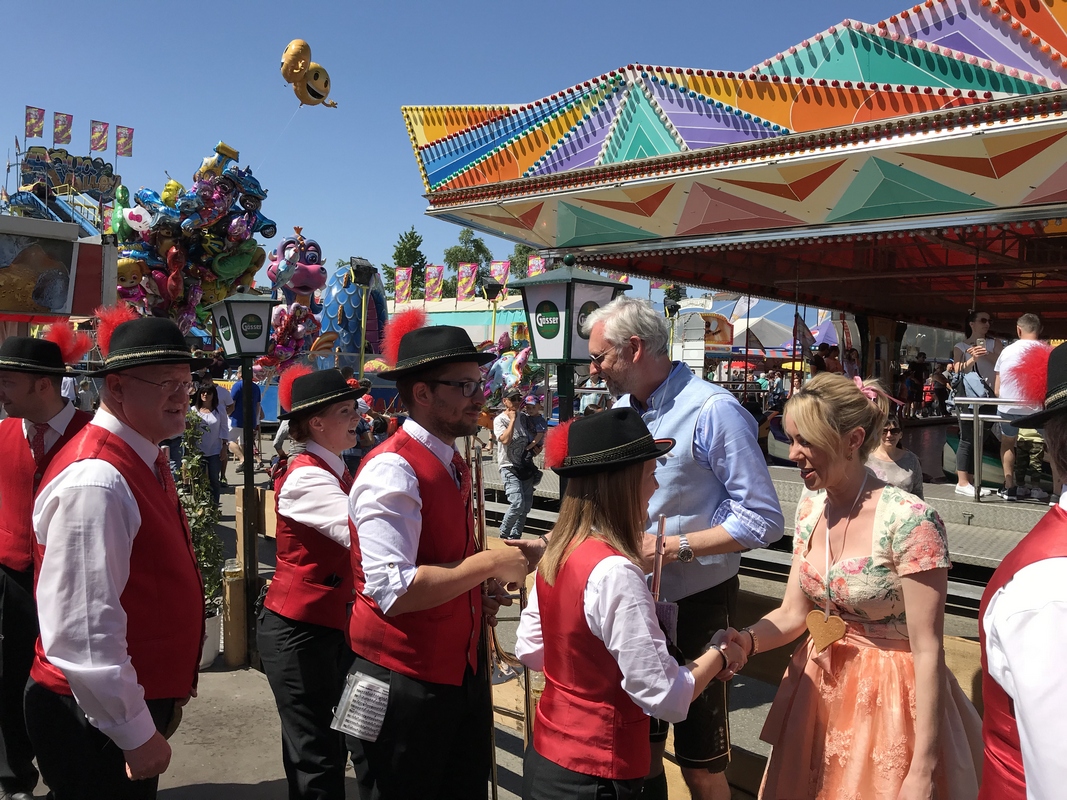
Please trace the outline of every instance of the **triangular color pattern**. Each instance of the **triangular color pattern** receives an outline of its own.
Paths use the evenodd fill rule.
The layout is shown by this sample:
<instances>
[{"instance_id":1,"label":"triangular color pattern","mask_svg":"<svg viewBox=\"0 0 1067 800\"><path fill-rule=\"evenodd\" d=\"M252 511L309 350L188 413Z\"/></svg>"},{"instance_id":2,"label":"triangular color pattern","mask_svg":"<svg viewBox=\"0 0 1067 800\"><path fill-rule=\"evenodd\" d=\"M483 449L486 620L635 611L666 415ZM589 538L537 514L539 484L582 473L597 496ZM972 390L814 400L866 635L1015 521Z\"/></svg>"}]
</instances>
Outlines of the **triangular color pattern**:
<instances>
[{"instance_id":1,"label":"triangular color pattern","mask_svg":"<svg viewBox=\"0 0 1067 800\"><path fill-rule=\"evenodd\" d=\"M751 115L739 109L732 111L722 108L722 103L709 102L694 91L681 86L672 89L665 79L651 77L645 80L657 106L668 118L689 149L695 150L769 137L776 135L769 126L754 120Z\"/></svg>"},{"instance_id":2,"label":"triangular color pattern","mask_svg":"<svg viewBox=\"0 0 1067 800\"><path fill-rule=\"evenodd\" d=\"M673 187L673 184L659 189L623 189L622 192L631 199L627 201L618 201L587 198L585 202L628 213L651 218L660 207Z\"/></svg>"},{"instance_id":3,"label":"triangular color pattern","mask_svg":"<svg viewBox=\"0 0 1067 800\"><path fill-rule=\"evenodd\" d=\"M549 151L530 170L529 175L538 175L551 174L594 166L627 90L621 89L600 100L595 108L586 113L578 125L565 136L563 141L555 143Z\"/></svg>"},{"instance_id":4,"label":"triangular color pattern","mask_svg":"<svg viewBox=\"0 0 1067 800\"><path fill-rule=\"evenodd\" d=\"M910 157L951 169L991 179L1002 178L1029 161L1063 138L1067 132L1060 132L1034 140L1033 134L1023 134L1017 137L999 137L994 148L986 147L988 157L972 156L953 156L940 154L908 153ZM989 152L990 148L999 152ZM1007 138L1007 142L1001 140Z\"/></svg>"},{"instance_id":5,"label":"triangular color pattern","mask_svg":"<svg viewBox=\"0 0 1067 800\"><path fill-rule=\"evenodd\" d=\"M1067 164L1063 164L1049 176L1022 200L1022 204L1035 204L1067 201Z\"/></svg>"},{"instance_id":6,"label":"triangular color pattern","mask_svg":"<svg viewBox=\"0 0 1067 800\"><path fill-rule=\"evenodd\" d=\"M700 183L694 183L685 206L680 216L677 228L677 235L703 234L772 228L801 224L799 219Z\"/></svg>"},{"instance_id":7,"label":"triangular color pattern","mask_svg":"<svg viewBox=\"0 0 1067 800\"><path fill-rule=\"evenodd\" d=\"M659 118L659 113L640 88L635 86L630 91L616 118L615 125L604 147L599 162L603 164L618 163L682 152L683 146L676 141L675 136L664 121Z\"/></svg>"},{"instance_id":8,"label":"triangular color pattern","mask_svg":"<svg viewBox=\"0 0 1067 800\"><path fill-rule=\"evenodd\" d=\"M808 175L784 183L751 181L732 179L722 179L722 182L771 195L798 202L804 201L820 186L844 163L843 159L828 165L824 166Z\"/></svg>"},{"instance_id":9,"label":"triangular color pattern","mask_svg":"<svg viewBox=\"0 0 1067 800\"><path fill-rule=\"evenodd\" d=\"M872 156L860 170L826 219L830 222L893 218L987 208L992 207L991 203L945 186L916 173Z\"/></svg>"},{"instance_id":10,"label":"triangular color pattern","mask_svg":"<svg viewBox=\"0 0 1067 800\"><path fill-rule=\"evenodd\" d=\"M557 246L581 246L653 239L659 238L658 234L619 222L613 219L596 214L581 207L564 202L559 202L557 212Z\"/></svg>"},{"instance_id":11,"label":"triangular color pattern","mask_svg":"<svg viewBox=\"0 0 1067 800\"><path fill-rule=\"evenodd\" d=\"M524 212L507 215L493 215L471 212L471 216L513 227L526 231L532 231L537 222L544 204L540 202Z\"/></svg>"}]
</instances>

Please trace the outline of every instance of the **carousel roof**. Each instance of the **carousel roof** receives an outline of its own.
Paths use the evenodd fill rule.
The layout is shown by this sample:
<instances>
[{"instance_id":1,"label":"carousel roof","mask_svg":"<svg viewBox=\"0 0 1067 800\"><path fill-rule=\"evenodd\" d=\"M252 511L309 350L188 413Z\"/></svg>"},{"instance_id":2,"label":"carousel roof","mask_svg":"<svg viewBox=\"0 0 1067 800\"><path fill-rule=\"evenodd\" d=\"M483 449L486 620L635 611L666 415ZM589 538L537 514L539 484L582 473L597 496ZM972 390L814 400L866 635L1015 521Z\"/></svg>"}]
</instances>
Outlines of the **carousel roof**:
<instances>
[{"instance_id":1,"label":"carousel roof","mask_svg":"<svg viewBox=\"0 0 1067 800\"><path fill-rule=\"evenodd\" d=\"M428 193L429 214L536 247L549 255L573 252L611 269L681 282L719 286L785 299L802 296L814 305L870 311L937 324L953 322L988 288L1013 309L1046 310L1067 330L1067 273L1060 269L1064 218L1067 214L1067 91L1067 0L928 0L878 23L845 20L740 73L631 64L527 104L472 107L405 107L403 113ZM901 308L902 299L945 291L957 299ZM875 278L892 284L857 301L854 281Z\"/></svg>"}]
</instances>

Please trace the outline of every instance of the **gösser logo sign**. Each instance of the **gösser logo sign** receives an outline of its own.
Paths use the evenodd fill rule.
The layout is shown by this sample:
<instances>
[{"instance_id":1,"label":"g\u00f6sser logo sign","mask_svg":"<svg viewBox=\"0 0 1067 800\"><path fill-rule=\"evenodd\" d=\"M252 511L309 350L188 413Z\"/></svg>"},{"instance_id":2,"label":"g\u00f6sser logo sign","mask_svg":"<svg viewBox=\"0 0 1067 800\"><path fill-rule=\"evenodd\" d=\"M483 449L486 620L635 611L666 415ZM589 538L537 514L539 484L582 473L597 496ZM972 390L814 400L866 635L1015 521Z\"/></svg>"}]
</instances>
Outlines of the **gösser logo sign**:
<instances>
[{"instance_id":1,"label":"g\u00f6sser logo sign","mask_svg":"<svg viewBox=\"0 0 1067 800\"><path fill-rule=\"evenodd\" d=\"M548 300L544 300L536 306L535 313L535 324L538 334L546 339L552 339L556 337L560 330L560 315L557 306L552 302Z\"/></svg>"},{"instance_id":2,"label":"g\u00f6sser logo sign","mask_svg":"<svg viewBox=\"0 0 1067 800\"><path fill-rule=\"evenodd\" d=\"M229 341L232 336L230 322L228 316L220 316L218 323L219 332L224 340Z\"/></svg>"},{"instance_id":3,"label":"g\u00f6sser logo sign","mask_svg":"<svg viewBox=\"0 0 1067 800\"><path fill-rule=\"evenodd\" d=\"M588 301L580 307L577 318L578 332L579 336L583 339L588 339L589 335L584 332L584 327L588 316L594 312L600 305L594 301Z\"/></svg>"},{"instance_id":4,"label":"g\u00f6sser logo sign","mask_svg":"<svg viewBox=\"0 0 1067 800\"><path fill-rule=\"evenodd\" d=\"M248 314L242 318L240 329L243 336L247 339L255 339L261 336L264 328L262 319L258 315L252 314Z\"/></svg>"}]
</instances>

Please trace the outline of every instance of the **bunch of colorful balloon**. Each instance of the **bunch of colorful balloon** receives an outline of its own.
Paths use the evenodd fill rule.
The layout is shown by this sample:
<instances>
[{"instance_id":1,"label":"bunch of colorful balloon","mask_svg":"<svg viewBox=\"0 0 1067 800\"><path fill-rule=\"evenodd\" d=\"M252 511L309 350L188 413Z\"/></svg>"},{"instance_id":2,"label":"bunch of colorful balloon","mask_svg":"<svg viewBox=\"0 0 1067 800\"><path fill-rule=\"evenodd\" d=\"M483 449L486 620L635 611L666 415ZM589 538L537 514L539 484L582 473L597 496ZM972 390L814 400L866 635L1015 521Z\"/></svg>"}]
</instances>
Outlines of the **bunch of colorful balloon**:
<instances>
[{"instance_id":1,"label":"bunch of colorful balloon","mask_svg":"<svg viewBox=\"0 0 1067 800\"><path fill-rule=\"evenodd\" d=\"M266 355L257 359L255 364L267 371L282 371L299 354L310 347L320 332L321 326L319 321L306 306L296 303L275 307L272 313L270 338Z\"/></svg>"},{"instance_id":2,"label":"bunch of colorful balloon","mask_svg":"<svg viewBox=\"0 0 1067 800\"><path fill-rule=\"evenodd\" d=\"M259 211L267 194L250 170L238 168L239 153L221 141L194 174L190 191L171 178L160 193L143 187L135 195L131 205L129 189L121 185L117 190L110 232L116 234L119 243L118 296L141 314L171 317L186 333L198 319L202 323L209 317L208 307L252 283L256 273L265 263L266 253L253 236L257 234L268 239L276 235L278 226Z\"/></svg>"}]
</instances>

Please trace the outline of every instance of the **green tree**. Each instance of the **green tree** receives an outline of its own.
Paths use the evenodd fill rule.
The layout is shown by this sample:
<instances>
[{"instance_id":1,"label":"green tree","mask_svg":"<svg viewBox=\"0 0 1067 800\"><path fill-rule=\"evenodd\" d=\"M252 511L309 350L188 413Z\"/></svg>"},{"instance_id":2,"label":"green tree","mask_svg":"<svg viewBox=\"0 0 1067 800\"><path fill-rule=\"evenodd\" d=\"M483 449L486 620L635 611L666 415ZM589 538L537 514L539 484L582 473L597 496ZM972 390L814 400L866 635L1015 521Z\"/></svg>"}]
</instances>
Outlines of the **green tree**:
<instances>
[{"instance_id":1,"label":"green tree","mask_svg":"<svg viewBox=\"0 0 1067 800\"><path fill-rule=\"evenodd\" d=\"M516 243L512 253L509 258L511 266L510 271L513 278L516 279L527 277L528 269L528 259L530 255L535 255L537 251L534 248L522 243Z\"/></svg>"},{"instance_id":2,"label":"green tree","mask_svg":"<svg viewBox=\"0 0 1067 800\"><path fill-rule=\"evenodd\" d=\"M411 294L413 299L423 297L425 274L427 260L421 249L423 238L412 226L409 230L400 234L394 248L393 265L382 264L382 270L387 294L392 295L395 289L395 279L396 267L412 267Z\"/></svg>"},{"instance_id":3,"label":"green tree","mask_svg":"<svg viewBox=\"0 0 1067 800\"><path fill-rule=\"evenodd\" d=\"M666 299L678 301L683 297L683 287L677 284L673 284L664 288L664 295Z\"/></svg>"},{"instance_id":4,"label":"green tree","mask_svg":"<svg viewBox=\"0 0 1067 800\"><path fill-rule=\"evenodd\" d=\"M463 228L458 235L458 244L445 249L443 256L444 262L450 274L449 281L456 274L460 263L478 263L478 282L484 281L490 275L490 266L493 256L485 242L481 237L476 236L470 228ZM451 296L455 297L455 291L453 287Z\"/></svg>"}]
</instances>

